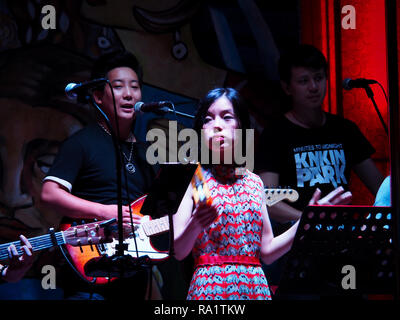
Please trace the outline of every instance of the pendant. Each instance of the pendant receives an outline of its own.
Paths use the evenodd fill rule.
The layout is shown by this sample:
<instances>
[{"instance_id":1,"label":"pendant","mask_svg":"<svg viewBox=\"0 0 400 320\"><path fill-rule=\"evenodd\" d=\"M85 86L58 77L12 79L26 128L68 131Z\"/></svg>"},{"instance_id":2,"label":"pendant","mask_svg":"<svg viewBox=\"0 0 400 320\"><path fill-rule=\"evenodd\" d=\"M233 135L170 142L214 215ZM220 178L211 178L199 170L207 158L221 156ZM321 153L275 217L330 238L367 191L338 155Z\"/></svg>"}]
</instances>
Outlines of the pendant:
<instances>
[{"instance_id":1,"label":"pendant","mask_svg":"<svg viewBox=\"0 0 400 320\"><path fill-rule=\"evenodd\" d=\"M126 163L125 167L127 171L131 174L135 173L136 170L134 165L130 162L129 162L127 163Z\"/></svg>"}]
</instances>

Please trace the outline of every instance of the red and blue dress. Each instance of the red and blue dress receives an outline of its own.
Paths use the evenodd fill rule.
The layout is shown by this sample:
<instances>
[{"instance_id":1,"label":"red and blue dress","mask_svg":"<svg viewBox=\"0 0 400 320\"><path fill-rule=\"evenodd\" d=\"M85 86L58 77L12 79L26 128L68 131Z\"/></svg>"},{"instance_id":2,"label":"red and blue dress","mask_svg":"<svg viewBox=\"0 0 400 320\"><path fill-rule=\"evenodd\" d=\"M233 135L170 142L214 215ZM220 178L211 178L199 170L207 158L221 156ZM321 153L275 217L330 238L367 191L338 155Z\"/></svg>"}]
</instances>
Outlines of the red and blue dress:
<instances>
[{"instance_id":1,"label":"red and blue dress","mask_svg":"<svg viewBox=\"0 0 400 320\"><path fill-rule=\"evenodd\" d=\"M267 281L260 262L260 253L263 222L261 212L263 192L263 184L260 178L248 170L242 175L236 175L234 168L222 166L215 166L210 169L204 167L204 176L210 190L213 203L217 208L219 214L217 219L197 237L192 253L195 260L195 270L189 288L187 299L192 300L212 299L233 300L257 299L266 300L271 298Z\"/></svg>"}]
</instances>

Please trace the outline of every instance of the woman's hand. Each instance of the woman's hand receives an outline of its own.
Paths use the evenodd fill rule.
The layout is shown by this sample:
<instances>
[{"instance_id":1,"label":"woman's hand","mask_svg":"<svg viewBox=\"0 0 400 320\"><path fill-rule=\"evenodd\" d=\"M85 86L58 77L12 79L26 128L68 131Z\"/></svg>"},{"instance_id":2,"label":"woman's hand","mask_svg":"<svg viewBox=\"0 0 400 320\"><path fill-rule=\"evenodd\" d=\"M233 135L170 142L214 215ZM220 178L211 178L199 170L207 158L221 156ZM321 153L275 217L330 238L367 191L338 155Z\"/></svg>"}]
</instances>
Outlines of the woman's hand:
<instances>
[{"instance_id":1,"label":"woman's hand","mask_svg":"<svg viewBox=\"0 0 400 320\"><path fill-rule=\"evenodd\" d=\"M191 220L194 225L198 226L200 230L202 230L206 228L213 222L214 222L218 215L217 208L213 205L209 205L203 202L199 202L197 206L195 208L193 212Z\"/></svg>"},{"instance_id":2,"label":"woman's hand","mask_svg":"<svg viewBox=\"0 0 400 320\"><path fill-rule=\"evenodd\" d=\"M346 205L350 204L352 199L352 195L350 191L344 192L344 188L342 187L338 187L327 195L321 199L320 200L321 194L321 189L317 188L312 197L309 203L309 205Z\"/></svg>"}]
</instances>

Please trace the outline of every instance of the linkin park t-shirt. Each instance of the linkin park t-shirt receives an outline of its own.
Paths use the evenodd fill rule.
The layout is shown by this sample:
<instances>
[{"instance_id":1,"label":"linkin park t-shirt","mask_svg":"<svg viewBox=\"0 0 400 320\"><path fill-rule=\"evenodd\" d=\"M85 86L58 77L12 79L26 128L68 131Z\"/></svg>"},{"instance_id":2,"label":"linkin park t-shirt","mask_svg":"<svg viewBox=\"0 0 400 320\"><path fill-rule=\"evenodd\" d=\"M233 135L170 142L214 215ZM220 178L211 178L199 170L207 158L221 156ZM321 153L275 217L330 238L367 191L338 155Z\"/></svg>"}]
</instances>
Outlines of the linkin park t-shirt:
<instances>
[{"instance_id":1,"label":"linkin park t-shirt","mask_svg":"<svg viewBox=\"0 0 400 320\"><path fill-rule=\"evenodd\" d=\"M297 190L300 196L299 200L291 204L301 210L307 205L316 188L320 188L323 196L339 186L348 189L351 169L355 165L370 157L375 151L356 125L352 121L330 114L326 114L327 118L324 126L317 128L307 129L296 125L289 121L286 117L282 116L270 122L261 135L256 152L255 168L257 173L268 171L278 173L281 187L288 187Z\"/></svg>"},{"instance_id":2,"label":"linkin park t-shirt","mask_svg":"<svg viewBox=\"0 0 400 320\"><path fill-rule=\"evenodd\" d=\"M345 176L346 160L343 144L341 143L330 143L326 144L313 144L300 147L295 147L293 150L296 166L297 180L297 186L295 187L301 188L305 186L309 186L313 187L317 184L331 184L335 188L339 185L344 184L348 184L347 180Z\"/></svg>"}]
</instances>

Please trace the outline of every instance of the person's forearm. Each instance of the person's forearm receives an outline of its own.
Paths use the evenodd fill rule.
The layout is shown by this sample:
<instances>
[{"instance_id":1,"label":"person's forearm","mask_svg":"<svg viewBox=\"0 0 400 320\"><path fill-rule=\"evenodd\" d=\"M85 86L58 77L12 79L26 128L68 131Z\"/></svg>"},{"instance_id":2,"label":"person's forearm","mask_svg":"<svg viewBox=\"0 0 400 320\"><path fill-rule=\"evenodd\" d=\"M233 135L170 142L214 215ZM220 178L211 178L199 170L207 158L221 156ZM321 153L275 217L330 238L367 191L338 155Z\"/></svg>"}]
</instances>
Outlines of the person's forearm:
<instances>
[{"instance_id":1,"label":"person's forearm","mask_svg":"<svg viewBox=\"0 0 400 320\"><path fill-rule=\"evenodd\" d=\"M354 170L357 175L364 184L374 196L375 196L380 186L384 179L384 177L380 171L375 165L373 160L369 158L358 164L354 166Z\"/></svg>"},{"instance_id":2,"label":"person's forearm","mask_svg":"<svg viewBox=\"0 0 400 320\"><path fill-rule=\"evenodd\" d=\"M63 216L74 218L95 219L102 220L116 218L114 214L109 210L107 210L107 206L79 198L60 188L50 185L52 182L45 182L42 189L41 200L42 204Z\"/></svg>"},{"instance_id":3,"label":"person's forearm","mask_svg":"<svg viewBox=\"0 0 400 320\"><path fill-rule=\"evenodd\" d=\"M182 229L176 228L174 234L174 239L175 253L176 251L175 258L181 260L188 256L192 250L194 246L197 237L201 230L200 230L198 225L191 223L191 219Z\"/></svg>"},{"instance_id":4,"label":"person's forearm","mask_svg":"<svg viewBox=\"0 0 400 320\"><path fill-rule=\"evenodd\" d=\"M296 209L293 207L284 202L280 202L270 207L268 207L268 211L270 219L280 223L286 223L292 221L296 221L296 220L300 219L302 213L300 210Z\"/></svg>"},{"instance_id":5,"label":"person's forearm","mask_svg":"<svg viewBox=\"0 0 400 320\"><path fill-rule=\"evenodd\" d=\"M292 227L285 232L278 236L273 238L272 240L267 243L262 242L261 259L264 263L269 264L273 263L275 261L288 252L291 248L299 223L299 219Z\"/></svg>"}]
</instances>

